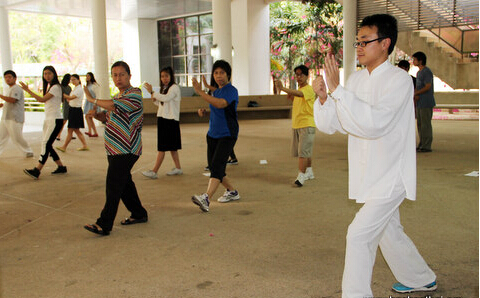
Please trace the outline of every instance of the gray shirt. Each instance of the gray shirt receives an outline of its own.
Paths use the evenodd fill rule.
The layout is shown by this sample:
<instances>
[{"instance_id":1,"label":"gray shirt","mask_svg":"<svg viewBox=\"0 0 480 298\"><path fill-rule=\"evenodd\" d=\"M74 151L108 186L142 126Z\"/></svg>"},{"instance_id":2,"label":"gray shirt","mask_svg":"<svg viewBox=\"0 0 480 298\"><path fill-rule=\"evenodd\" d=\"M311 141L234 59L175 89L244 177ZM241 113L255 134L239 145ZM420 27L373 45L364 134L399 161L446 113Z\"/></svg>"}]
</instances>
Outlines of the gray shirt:
<instances>
[{"instance_id":1,"label":"gray shirt","mask_svg":"<svg viewBox=\"0 0 480 298\"><path fill-rule=\"evenodd\" d=\"M419 99L417 103L417 108L432 108L436 105L434 97L434 90L433 73L428 67L424 67L423 69L417 72L416 85L416 90L420 90L427 84L431 84L430 89L424 93L419 95Z\"/></svg>"},{"instance_id":2,"label":"gray shirt","mask_svg":"<svg viewBox=\"0 0 480 298\"><path fill-rule=\"evenodd\" d=\"M10 86L6 89L5 96L14 98L16 99L15 103L4 102L4 105L2 117L2 120L14 120L19 123L24 123L24 93L20 86L16 85Z\"/></svg>"}]
</instances>

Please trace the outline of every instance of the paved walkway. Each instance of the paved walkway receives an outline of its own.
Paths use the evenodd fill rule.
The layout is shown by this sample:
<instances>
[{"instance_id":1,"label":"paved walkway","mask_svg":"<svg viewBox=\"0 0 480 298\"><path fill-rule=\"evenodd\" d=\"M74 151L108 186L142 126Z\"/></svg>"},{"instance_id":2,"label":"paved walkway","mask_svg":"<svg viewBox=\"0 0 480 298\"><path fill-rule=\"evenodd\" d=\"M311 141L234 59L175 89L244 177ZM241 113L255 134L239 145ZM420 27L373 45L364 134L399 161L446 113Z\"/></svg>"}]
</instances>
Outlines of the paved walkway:
<instances>
[{"instance_id":1,"label":"paved walkway","mask_svg":"<svg viewBox=\"0 0 480 298\"><path fill-rule=\"evenodd\" d=\"M37 160L22 157L11 142L0 160L0 281L0 297L266 297L340 297L346 229L360 206L347 199L347 156L346 137L342 135L327 136L317 132L313 161L316 178L301 188L291 187L296 174L296 160L290 156L290 120L242 120L239 140L235 149L240 162L238 166L229 166L227 172L242 197L240 201L226 204L212 202L210 214L203 213L189 201L192 194L204 192L208 179L202 170L206 164L205 124L185 124L181 126L183 147L179 155L185 175L174 177L162 175L173 167L172 159L167 154L158 180L148 180L139 173L153 166L156 153L156 127L148 126L143 130L144 153L134 168L133 176L143 203L149 213L149 223L133 226L120 226L119 221L128 214L121 203L113 231L109 237L99 237L84 230L81 226L95 221L104 203L106 162L102 138L88 139L91 151L78 153L79 141L75 140L61 157L68 168L68 174L60 177L48 174L56 167L49 159L39 180L35 181L23 174L22 169L34 166ZM406 231L438 277L439 289L431 297L478 297L478 235L478 178L464 175L479 169L478 121L434 121L434 153L418 155L418 201L404 203L401 208L402 221ZM377 297L408 297L395 294L388 288L395 281L379 251L373 277L373 291ZM41 131L33 124L25 134L38 156ZM215 198L223 193L221 188Z\"/></svg>"}]
</instances>

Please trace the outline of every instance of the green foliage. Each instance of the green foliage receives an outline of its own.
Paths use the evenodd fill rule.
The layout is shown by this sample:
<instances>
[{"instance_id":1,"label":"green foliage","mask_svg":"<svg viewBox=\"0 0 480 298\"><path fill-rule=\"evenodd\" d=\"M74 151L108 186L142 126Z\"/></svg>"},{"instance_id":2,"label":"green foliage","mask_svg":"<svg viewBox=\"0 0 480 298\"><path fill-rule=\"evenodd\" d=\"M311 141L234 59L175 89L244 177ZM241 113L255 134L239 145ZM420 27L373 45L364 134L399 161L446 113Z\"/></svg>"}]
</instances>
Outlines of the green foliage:
<instances>
[{"instance_id":1,"label":"green foliage","mask_svg":"<svg viewBox=\"0 0 480 298\"><path fill-rule=\"evenodd\" d=\"M318 73L324 63L324 59L327 53L334 53L341 64L343 55L342 43L343 41L343 21L342 6L332 0L310 0L303 3L288 1L278 2L270 4L270 31L272 76L276 78L284 78L290 81L290 87L294 79L293 74L293 68L298 65L303 64Z\"/></svg>"}]
</instances>

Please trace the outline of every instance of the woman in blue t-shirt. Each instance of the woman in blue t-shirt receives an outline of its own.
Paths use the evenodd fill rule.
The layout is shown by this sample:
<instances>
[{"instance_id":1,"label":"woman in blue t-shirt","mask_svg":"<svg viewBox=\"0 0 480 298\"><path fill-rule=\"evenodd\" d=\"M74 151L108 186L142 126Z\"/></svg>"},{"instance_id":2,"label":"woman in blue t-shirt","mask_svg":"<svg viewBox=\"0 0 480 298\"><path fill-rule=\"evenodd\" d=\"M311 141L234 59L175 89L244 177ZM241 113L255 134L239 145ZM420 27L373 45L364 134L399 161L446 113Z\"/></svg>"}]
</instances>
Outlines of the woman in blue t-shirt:
<instances>
[{"instance_id":1,"label":"woman in blue t-shirt","mask_svg":"<svg viewBox=\"0 0 480 298\"><path fill-rule=\"evenodd\" d=\"M204 92L200 83L193 77L192 83L195 90L203 99L209 103L210 113L209 130L207 134L207 152L208 164L211 173L206 193L192 196L192 202L199 206L202 211L209 212L209 198L211 198L217 189L220 183L226 188L225 192L217 201L223 203L241 199L238 192L233 186L227 177L225 171L228 158L237 140L239 128L237 118L238 92L236 88L232 86L230 82L231 76L231 67L227 61L219 60L214 63L212 70L212 80L211 85L217 89L210 95ZM205 111L199 111L201 115Z\"/></svg>"}]
</instances>

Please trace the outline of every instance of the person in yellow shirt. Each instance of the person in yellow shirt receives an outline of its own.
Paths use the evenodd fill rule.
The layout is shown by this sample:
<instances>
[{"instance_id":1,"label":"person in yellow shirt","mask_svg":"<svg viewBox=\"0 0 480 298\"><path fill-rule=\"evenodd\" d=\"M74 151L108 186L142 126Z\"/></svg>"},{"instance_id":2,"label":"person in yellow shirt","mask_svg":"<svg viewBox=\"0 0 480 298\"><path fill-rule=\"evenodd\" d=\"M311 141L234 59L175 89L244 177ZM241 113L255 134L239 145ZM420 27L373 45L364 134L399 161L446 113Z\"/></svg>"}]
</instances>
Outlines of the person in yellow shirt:
<instances>
[{"instance_id":1,"label":"person in yellow shirt","mask_svg":"<svg viewBox=\"0 0 480 298\"><path fill-rule=\"evenodd\" d=\"M314 179L312 167L312 162L311 158L313 149L315 133L315 125L313 111L313 105L316 97L313 88L308 83L309 69L305 65L301 65L294 69L295 75L298 85L298 90L289 89L284 87L281 81L275 81L277 90L284 91L293 102L292 109L292 126L293 130L292 149L292 155L298 158L298 164L299 172L294 184L300 187L304 184L306 180Z\"/></svg>"}]
</instances>

